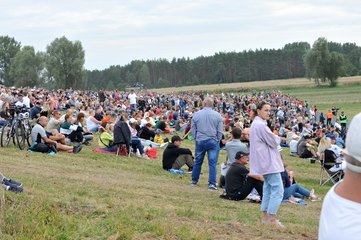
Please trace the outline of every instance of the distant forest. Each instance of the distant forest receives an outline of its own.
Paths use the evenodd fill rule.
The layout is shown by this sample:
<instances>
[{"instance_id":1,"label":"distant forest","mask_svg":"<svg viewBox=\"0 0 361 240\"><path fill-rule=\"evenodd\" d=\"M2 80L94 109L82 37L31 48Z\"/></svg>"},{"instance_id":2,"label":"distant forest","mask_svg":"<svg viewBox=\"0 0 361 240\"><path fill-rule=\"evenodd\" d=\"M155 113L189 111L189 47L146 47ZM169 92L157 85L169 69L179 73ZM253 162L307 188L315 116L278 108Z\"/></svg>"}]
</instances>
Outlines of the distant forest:
<instances>
[{"instance_id":1,"label":"distant forest","mask_svg":"<svg viewBox=\"0 0 361 240\"><path fill-rule=\"evenodd\" d=\"M310 48L310 44L306 42L297 42L288 44L281 49L259 49L240 52L223 52L217 53L212 56L201 56L194 59L186 58L174 58L170 61L166 59L148 60L135 60L124 66L117 65L101 70L86 71L85 89L93 90L100 89L123 89L127 86L131 86L141 82L146 88L153 88L191 85L257 81L277 79L287 79L292 78L305 77L306 73L303 58L305 54ZM361 74L361 48L354 43L347 43L343 44L332 42L328 42L328 48L330 52L334 51L343 55L345 63L342 72L341 76L353 76Z\"/></svg>"}]
</instances>

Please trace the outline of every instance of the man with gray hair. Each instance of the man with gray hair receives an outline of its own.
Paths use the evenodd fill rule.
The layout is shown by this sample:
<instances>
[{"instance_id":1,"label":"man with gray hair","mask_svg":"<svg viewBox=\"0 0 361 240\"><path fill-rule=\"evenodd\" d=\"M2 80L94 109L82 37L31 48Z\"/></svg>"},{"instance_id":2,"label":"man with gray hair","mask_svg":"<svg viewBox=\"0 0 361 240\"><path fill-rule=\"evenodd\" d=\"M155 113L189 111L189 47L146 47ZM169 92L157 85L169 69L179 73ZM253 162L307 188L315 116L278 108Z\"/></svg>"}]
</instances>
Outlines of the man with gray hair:
<instances>
[{"instance_id":1,"label":"man with gray hair","mask_svg":"<svg viewBox=\"0 0 361 240\"><path fill-rule=\"evenodd\" d=\"M330 189L325 198L323 203L319 227L319 240L328 239L360 239L361 231L361 167L361 137L361 113L359 113L352 120L346 136L346 150L343 151L346 161L346 169L344 179Z\"/></svg>"},{"instance_id":2,"label":"man with gray hair","mask_svg":"<svg viewBox=\"0 0 361 240\"><path fill-rule=\"evenodd\" d=\"M193 166L192 175L192 185L196 186L198 182L204 158L207 152L208 158L209 172L208 183L208 187L210 191L217 190L216 183L216 165L218 160L219 148L219 143L222 138L223 128L223 121L221 115L217 111L212 110L213 102L212 98L205 98L203 104L203 109L197 112L193 115L191 127L191 132L194 138L196 143L195 150L195 162Z\"/></svg>"}]
</instances>

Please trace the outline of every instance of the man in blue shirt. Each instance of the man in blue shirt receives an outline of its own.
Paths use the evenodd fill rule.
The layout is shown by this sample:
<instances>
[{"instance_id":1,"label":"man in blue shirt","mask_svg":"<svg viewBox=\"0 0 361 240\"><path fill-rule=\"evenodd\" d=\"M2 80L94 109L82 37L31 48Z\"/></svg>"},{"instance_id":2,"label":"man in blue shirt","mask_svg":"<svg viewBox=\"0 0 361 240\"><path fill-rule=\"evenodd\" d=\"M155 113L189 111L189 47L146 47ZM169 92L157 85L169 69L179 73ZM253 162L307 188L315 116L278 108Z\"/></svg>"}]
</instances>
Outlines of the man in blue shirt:
<instances>
[{"instance_id":1,"label":"man in blue shirt","mask_svg":"<svg viewBox=\"0 0 361 240\"><path fill-rule=\"evenodd\" d=\"M36 119L40 117L40 113L42 109L41 107L41 103L40 102L36 102L34 106L32 107L30 111L30 115L31 119Z\"/></svg>"},{"instance_id":2,"label":"man in blue shirt","mask_svg":"<svg viewBox=\"0 0 361 240\"><path fill-rule=\"evenodd\" d=\"M212 111L213 101L211 98L206 98L203 103L203 110L196 112L193 116L191 127L191 133L194 138L196 143L195 150L195 162L193 167L192 176L192 184L193 186L197 185L199 178L204 158L207 152L208 157L209 173L208 182L208 186L209 190L217 190L216 183L216 165L218 160L219 148L219 143L222 138L223 130L223 122L221 114L213 110Z\"/></svg>"}]
</instances>

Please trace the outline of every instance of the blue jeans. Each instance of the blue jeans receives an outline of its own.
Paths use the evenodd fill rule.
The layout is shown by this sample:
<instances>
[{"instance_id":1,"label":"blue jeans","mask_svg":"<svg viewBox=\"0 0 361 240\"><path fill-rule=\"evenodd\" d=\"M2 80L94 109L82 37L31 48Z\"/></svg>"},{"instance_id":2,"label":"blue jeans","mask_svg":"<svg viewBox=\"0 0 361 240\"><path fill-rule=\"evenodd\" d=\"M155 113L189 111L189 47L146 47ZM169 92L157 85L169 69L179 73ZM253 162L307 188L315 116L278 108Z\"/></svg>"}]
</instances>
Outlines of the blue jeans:
<instances>
[{"instance_id":1,"label":"blue jeans","mask_svg":"<svg viewBox=\"0 0 361 240\"><path fill-rule=\"evenodd\" d=\"M91 134L86 134L88 135L83 135L84 139L88 141L92 140L93 139L93 135Z\"/></svg>"},{"instance_id":2,"label":"blue jeans","mask_svg":"<svg viewBox=\"0 0 361 240\"><path fill-rule=\"evenodd\" d=\"M261 206L261 210L262 212L266 212L270 215L275 215L277 212L279 207L280 207L283 197L284 190L281 175L280 173L274 173L270 174L264 175L263 194Z\"/></svg>"},{"instance_id":3,"label":"blue jeans","mask_svg":"<svg viewBox=\"0 0 361 240\"><path fill-rule=\"evenodd\" d=\"M293 195L295 197L302 198L311 196L310 195L310 191L302 187L297 184L294 184L289 187L285 188L284 191L283 199L287 199L291 196Z\"/></svg>"},{"instance_id":4,"label":"blue jeans","mask_svg":"<svg viewBox=\"0 0 361 240\"><path fill-rule=\"evenodd\" d=\"M113 147L105 148L101 148L104 150L110 152L116 152L117 151L117 147L115 146L111 146Z\"/></svg>"},{"instance_id":5,"label":"blue jeans","mask_svg":"<svg viewBox=\"0 0 361 240\"><path fill-rule=\"evenodd\" d=\"M218 159L219 149L219 144L216 140L212 139L209 139L201 141L196 141L195 152L195 162L193 166L192 175L192 181L193 183L197 183L200 175L201 169L206 152L208 156L209 173L208 182L209 186L211 184L216 185L216 167Z\"/></svg>"},{"instance_id":6,"label":"blue jeans","mask_svg":"<svg viewBox=\"0 0 361 240\"><path fill-rule=\"evenodd\" d=\"M137 110L137 105L135 104L130 104L130 107L135 110Z\"/></svg>"},{"instance_id":7,"label":"blue jeans","mask_svg":"<svg viewBox=\"0 0 361 240\"><path fill-rule=\"evenodd\" d=\"M144 154L144 149L139 138L138 137L134 137L134 135L131 140L131 145L133 149L133 151L135 154L138 148L140 153L140 154Z\"/></svg>"}]
</instances>

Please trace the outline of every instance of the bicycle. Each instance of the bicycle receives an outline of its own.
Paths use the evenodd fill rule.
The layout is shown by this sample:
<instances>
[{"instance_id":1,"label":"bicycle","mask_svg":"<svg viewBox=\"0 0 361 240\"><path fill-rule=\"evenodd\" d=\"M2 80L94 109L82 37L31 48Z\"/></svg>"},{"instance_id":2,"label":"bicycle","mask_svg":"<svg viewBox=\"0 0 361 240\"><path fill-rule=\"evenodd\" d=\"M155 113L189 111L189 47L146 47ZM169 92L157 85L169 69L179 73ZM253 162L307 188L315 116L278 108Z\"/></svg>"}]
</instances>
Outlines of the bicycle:
<instances>
[{"instance_id":1,"label":"bicycle","mask_svg":"<svg viewBox=\"0 0 361 240\"><path fill-rule=\"evenodd\" d=\"M1 147L8 147L10 143L11 137L13 140L14 145L18 145L18 146L22 151L25 147L25 143L27 143L29 147L31 145L30 140L31 130L31 126L29 120L29 114L30 113L26 112L24 113L20 113L15 117L14 117L3 126L0 138L0 141Z\"/></svg>"}]
</instances>

